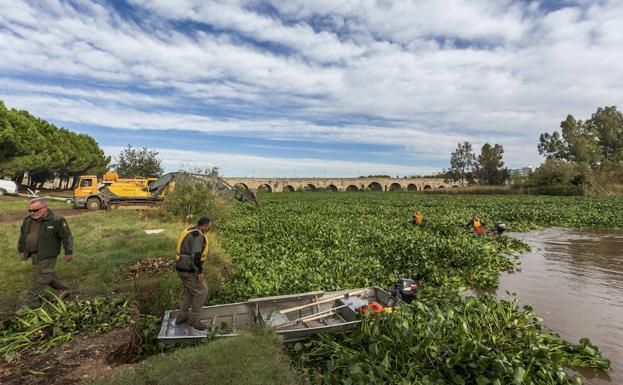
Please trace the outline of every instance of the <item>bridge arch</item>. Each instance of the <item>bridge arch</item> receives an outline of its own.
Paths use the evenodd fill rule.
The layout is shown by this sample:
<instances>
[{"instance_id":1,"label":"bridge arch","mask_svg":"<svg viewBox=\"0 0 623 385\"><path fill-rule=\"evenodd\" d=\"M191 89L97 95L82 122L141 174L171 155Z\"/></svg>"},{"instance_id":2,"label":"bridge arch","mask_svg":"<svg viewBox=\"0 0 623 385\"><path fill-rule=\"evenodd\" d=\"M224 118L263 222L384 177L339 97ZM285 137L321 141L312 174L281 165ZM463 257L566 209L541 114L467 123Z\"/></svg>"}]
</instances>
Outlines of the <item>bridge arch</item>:
<instances>
[{"instance_id":1,"label":"bridge arch","mask_svg":"<svg viewBox=\"0 0 623 385\"><path fill-rule=\"evenodd\" d=\"M260 192L260 191L265 192L269 192L269 193L273 191L271 186L270 185L266 183L267 184L262 184L258 186L257 191Z\"/></svg>"},{"instance_id":2,"label":"bridge arch","mask_svg":"<svg viewBox=\"0 0 623 385\"><path fill-rule=\"evenodd\" d=\"M441 185L437 188L440 189L445 189L445 186L443 185Z\"/></svg>"},{"instance_id":3,"label":"bridge arch","mask_svg":"<svg viewBox=\"0 0 623 385\"><path fill-rule=\"evenodd\" d=\"M315 185L310 183L304 186L304 191L309 192L316 192L317 190L316 186Z\"/></svg>"},{"instance_id":4,"label":"bridge arch","mask_svg":"<svg viewBox=\"0 0 623 385\"><path fill-rule=\"evenodd\" d=\"M282 192L293 192L295 191L294 187L290 185L287 185L282 188Z\"/></svg>"},{"instance_id":5,"label":"bridge arch","mask_svg":"<svg viewBox=\"0 0 623 385\"><path fill-rule=\"evenodd\" d=\"M412 192L417 191L418 189L416 184L412 183L410 183L407 187L407 191Z\"/></svg>"},{"instance_id":6,"label":"bridge arch","mask_svg":"<svg viewBox=\"0 0 623 385\"><path fill-rule=\"evenodd\" d=\"M425 185L423 188L423 190L432 190L432 187L429 185Z\"/></svg>"},{"instance_id":7,"label":"bridge arch","mask_svg":"<svg viewBox=\"0 0 623 385\"><path fill-rule=\"evenodd\" d=\"M346 192L355 192L359 191L359 189L356 185L352 185L352 184L348 186L347 185Z\"/></svg>"},{"instance_id":8,"label":"bridge arch","mask_svg":"<svg viewBox=\"0 0 623 385\"><path fill-rule=\"evenodd\" d=\"M368 185L368 189L371 191L378 192L382 192L383 190L383 188L380 183L376 182L372 182Z\"/></svg>"},{"instance_id":9,"label":"bridge arch","mask_svg":"<svg viewBox=\"0 0 623 385\"><path fill-rule=\"evenodd\" d=\"M337 192L339 191L337 187L335 185L331 184L324 188L324 191L329 192Z\"/></svg>"},{"instance_id":10,"label":"bridge arch","mask_svg":"<svg viewBox=\"0 0 623 385\"><path fill-rule=\"evenodd\" d=\"M236 190L242 192L246 191L250 191L249 187L244 183L240 182L241 183L237 183L232 187Z\"/></svg>"},{"instance_id":11,"label":"bridge arch","mask_svg":"<svg viewBox=\"0 0 623 385\"><path fill-rule=\"evenodd\" d=\"M460 186L456 185L453 185L452 188L457 188Z\"/></svg>"},{"instance_id":12,"label":"bridge arch","mask_svg":"<svg viewBox=\"0 0 623 385\"><path fill-rule=\"evenodd\" d=\"M389 188L390 191L402 191L402 186L398 183L395 182L391 184Z\"/></svg>"}]
</instances>

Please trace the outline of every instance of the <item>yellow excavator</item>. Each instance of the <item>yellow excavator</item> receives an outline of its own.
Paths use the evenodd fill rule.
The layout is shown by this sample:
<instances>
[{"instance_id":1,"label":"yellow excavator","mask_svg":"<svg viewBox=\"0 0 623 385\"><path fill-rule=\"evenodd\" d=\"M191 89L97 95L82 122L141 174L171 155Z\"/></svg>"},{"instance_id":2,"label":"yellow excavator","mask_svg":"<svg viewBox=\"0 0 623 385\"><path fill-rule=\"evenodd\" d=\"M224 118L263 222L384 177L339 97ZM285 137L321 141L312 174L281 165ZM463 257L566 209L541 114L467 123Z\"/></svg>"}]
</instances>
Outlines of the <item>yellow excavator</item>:
<instances>
[{"instance_id":1,"label":"yellow excavator","mask_svg":"<svg viewBox=\"0 0 623 385\"><path fill-rule=\"evenodd\" d=\"M214 189L216 193L225 194L242 202L253 201L258 206L254 192L236 190L221 178L217 176L179 172L166 174L159 178L144 178L126 179L120 178L116 172L106 172L100 181L96 175L86 175L80 177L78 184L73 193L73 203L79 207L85 207L90 210L126 208L138 208L151 207L160 203L166 195L174 189L176 181L190 181L194 183L203 183Z\"/></svg>"}]
</instances>

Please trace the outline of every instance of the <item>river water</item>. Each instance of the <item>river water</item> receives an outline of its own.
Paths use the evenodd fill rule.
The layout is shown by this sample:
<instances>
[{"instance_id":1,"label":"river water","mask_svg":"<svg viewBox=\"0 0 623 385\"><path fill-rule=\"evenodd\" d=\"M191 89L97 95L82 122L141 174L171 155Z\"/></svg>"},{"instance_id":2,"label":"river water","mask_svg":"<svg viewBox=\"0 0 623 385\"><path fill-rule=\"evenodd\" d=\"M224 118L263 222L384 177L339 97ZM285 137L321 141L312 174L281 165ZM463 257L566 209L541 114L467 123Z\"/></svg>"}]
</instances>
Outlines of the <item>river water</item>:
<instances>
[{"instance_id":1,"label":"river water","mask_svg":"<svg viewBox=\"0 0 623 385\"><path fill-rule=\"evenodd\" d=\"M502 273L496 295L501 298L509 299L507 292L515 293L521 305L530 304L538 314L544 318L544 324L570 341L576 342L582 337L587 337L598 346L605 357L611 360L614 370L608 374L598 371L582 371L586 384L623 384L623 231L613 230L585 230L554 228L549 228L544 230L527 233L512 233L508 234L527 242L531 247L532 251L518 256L521 263L519 271L512 273Z\"/></svg>"}]
</instances>

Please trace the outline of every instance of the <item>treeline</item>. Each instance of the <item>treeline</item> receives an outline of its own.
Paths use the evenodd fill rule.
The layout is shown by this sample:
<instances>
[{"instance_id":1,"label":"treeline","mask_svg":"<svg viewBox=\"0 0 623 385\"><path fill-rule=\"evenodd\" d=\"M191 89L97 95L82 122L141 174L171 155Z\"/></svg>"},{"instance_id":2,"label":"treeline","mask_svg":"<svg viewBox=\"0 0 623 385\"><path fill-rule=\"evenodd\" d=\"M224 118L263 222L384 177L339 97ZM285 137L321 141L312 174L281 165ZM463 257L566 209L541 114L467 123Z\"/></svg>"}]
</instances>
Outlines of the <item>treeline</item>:
<instances>
[{"instance_id":1,"label":"treeline","mask_svg":"<svg viewBox=\"0 0 623 385\"><path fill-rule=\"evenodd\" d=\"M77 134L66 129L60 128L23 110L9 109L0 100L0 176L12 179L19 184L24 184L26 175L29 175L28 184L33 187L40 187L47 181L59 178L68 187L76 187L68 184L69 180L74 177L86 174L100 174L106 171L111 159L107 157L94 139L86 134ZM73 178L74 185L77 178Z\"/></svg>"},{"instance_id":2,"label":"treeline","mask_svg":"<svg viewBox=\"0 0 623 385\"><path fill-rule=\"evenodd\" d=\"M601 107L586 120L578 120L572 115L568 115L566 119L560 123L561 131L540 134L538 152L546 158L544 163L527 178L526 185L537 187L543 190L550 190L554 193L570 195L577 194L604 194L616 192L623 183L623 114L614 106Z\"/></svg>"},{"instance_id":3,"label":"treeline","mask_svg":"<svg viewBox=\"0 0 623 385\"><path fill-rule=\"evenodd\" d=\"M537 169L526 176L516 176L511 178L511 172L504 165L503 158L504 150L501 145L485 143L481 149L480 155L476 155L470 142L459 143L455 151L451 153L450 162L451 167L443 172L440 176L464 185L509 185L518 193L557 195L583 195L594 194L601 195L623 192L623 114L614 106L601 107L586 120L579 120L570 114L560 124L561 130L550 133L542 133L539 138L538 151L546 159Z\"/></svg>"}]
</instances>

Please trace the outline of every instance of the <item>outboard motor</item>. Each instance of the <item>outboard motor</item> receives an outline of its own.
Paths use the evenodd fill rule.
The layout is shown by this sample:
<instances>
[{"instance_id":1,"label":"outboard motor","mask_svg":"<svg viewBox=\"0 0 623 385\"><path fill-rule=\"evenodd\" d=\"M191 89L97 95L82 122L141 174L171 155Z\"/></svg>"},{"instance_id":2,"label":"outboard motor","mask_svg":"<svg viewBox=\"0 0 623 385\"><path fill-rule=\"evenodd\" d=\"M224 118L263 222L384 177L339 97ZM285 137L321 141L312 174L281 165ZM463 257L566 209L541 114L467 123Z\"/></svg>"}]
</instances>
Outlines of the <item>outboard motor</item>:
<instances>
[{"instance_id":1,"label":"outboard motor","mask_svg":"<svg viewBox=\"0 0 623 385\"><path fill-rule=\"evenodd\" d=\"M501 222L497 222L494 227L492 231L498 235L501 235L506 229L506 228L505 224Z\"/></svg>"},{"instance_id":2,"label":"outboard motor","mask_svg":"<svg viewBox=\"0 0 623 385\"><path fill-rule=\"evenodd\" d=\"M390 306L395 306L398 302L398 300L401 300L408 304L412 302L416 298L417 294L417 285L415 280L406 278L399 278L396 282L391 292L392 297L390 301Z\"/></svg>"}]
</instances>

